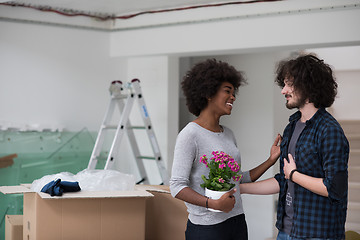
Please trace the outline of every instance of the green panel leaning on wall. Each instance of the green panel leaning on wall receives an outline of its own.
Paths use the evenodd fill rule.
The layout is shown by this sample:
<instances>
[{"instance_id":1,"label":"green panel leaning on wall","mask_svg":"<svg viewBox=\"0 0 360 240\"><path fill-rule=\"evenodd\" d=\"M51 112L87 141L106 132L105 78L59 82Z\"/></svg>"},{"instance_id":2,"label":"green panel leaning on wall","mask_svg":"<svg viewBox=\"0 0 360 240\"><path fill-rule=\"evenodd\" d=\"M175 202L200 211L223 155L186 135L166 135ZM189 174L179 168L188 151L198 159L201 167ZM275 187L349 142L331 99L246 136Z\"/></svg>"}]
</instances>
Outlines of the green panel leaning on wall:
<instances>
[{"instance_id":1,"label":"green panel leaning on wall","mask_svg":"<svg viewBox=\"0 0 360 240\"><path fill-rule=\"evenodd\" d=\"M0 131L0 158L10 155L16 154L9 166L4 166L0 164L0 186L15 185L26 183L31 183L35 180L47 175L63 172L70 172L75 174L87 167L94 144L97 133L91 133L85 128L78 132L70 132L66 131L60 132L14 131L8 130L4 131ZM13 194L5 195L0 192L0 239L5 239L5 215L12 215L23 214L23 198L22 194ZM97 169L103 168L106 159L100 159Z\"/></svg>"}]
</instances>

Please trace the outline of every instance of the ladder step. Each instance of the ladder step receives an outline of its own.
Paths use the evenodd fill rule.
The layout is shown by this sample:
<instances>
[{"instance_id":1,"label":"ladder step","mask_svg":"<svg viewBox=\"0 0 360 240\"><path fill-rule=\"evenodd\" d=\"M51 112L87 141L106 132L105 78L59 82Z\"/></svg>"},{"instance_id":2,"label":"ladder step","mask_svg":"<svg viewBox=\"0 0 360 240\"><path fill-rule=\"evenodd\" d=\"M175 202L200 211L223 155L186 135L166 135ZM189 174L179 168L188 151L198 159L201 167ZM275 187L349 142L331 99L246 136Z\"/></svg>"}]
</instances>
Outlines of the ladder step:
<instances>
[{"instance_id":1,"label":"ladder step","mask_svg":"<svg viewBox=\"0 0 360 240\"><path fill-rule=\"evenodd\" d=\"M103 125L102 128L105 129L117 129L118 126L116 125Z\"/></svg>"},{"instance_id":2,"label":"ladder step","mask_svg":"<svg viewBox=\"0 0 360 240\"><path fill-rule=\"evenodd\" d=\"M137 184L138 184L142 183L147 179L143 178L136 183Z\"/></svg>"},{"instance_id":3,"label":"ladder step","mask_svg":"<svg viewBox=\"0 0 360 240\"><path fill-rule=\"evenodd\" d=\"M132 129L146 129L146 127L144 126L132 126L128 128Z\"/></svg>"},{"instance_id":4,"label":"ladder step","mask_svg":"<svg viewBox=\"0 0 360 240\"><path fill-rule=\"evenodd\" d=\"M101 128L106 129L117 129L118 126L116 125L105 125ZM146 129L146 127L144 126L129 126L128 129Z\"/></svg>"},{"instance_id":5,"label":"ladder step","mask_svg":"<svg viewBox=\"0 0 360 240\"><path fill-rule=\"evenodd\" d=\"M125 99L129 96L127 95L119 95L115 96L112 96L112 99Z\"/></svg>"},{"instance_id":6,"label":"ladder step","mask_svg":"<svg viewBox=\"0 0 360 240\"><path fill-rule=\"evenodd\" d=\"M138 156L138 158L143 159L148 159L155 160L156 158L155 157L147 156Z\"/></svg>"},{"instance_id":7,"label":"ladder step","mask_svg":"<svg viewBox=\"0 0 360 240\"><path fill-rule=\"evenodd\" d=\"M106 129L116 129L119 127L116 125L105 125L101 128ZM128 127L128 129L146 129L146 127L144 126L132 126Z\"/></svg>"}]
</instances>

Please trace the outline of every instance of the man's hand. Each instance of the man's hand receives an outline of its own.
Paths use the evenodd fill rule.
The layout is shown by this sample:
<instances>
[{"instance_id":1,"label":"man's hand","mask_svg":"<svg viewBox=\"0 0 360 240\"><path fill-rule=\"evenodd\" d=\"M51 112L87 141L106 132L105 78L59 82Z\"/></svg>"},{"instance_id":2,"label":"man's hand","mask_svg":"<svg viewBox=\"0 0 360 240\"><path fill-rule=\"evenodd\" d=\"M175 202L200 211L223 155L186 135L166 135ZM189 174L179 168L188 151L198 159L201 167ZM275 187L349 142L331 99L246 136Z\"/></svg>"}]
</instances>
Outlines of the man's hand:
<instances>
[{"instance_id":1,"label":"man's hand","mask_svg":"<svg viewBox=\"0 0 360 240\"><path fill-rule=\"evenodd\" d=\"M289 176L292 170L296 169L296 164L294 159L291 154L288 154L289 162L284 157L284 168L283 166L284 174L286 179L289 179L290 176Z\"/></svg>"}]
</instances>

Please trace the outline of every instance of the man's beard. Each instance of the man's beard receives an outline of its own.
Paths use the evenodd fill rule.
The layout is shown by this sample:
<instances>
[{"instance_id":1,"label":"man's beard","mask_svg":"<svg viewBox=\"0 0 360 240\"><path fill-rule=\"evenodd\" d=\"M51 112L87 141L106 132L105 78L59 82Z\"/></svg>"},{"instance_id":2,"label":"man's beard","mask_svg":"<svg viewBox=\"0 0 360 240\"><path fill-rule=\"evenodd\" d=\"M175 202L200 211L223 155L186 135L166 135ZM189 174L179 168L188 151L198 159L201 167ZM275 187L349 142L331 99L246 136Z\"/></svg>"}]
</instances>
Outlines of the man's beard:
<instances>
[{"instance_id":1,"label":"man's beard","mask_svg":"<svg viewBox=\"0 0 360 240\"><path fill-rule=\"evenodd\" d=\"M302 107L306 104L306 98L302 97L301 97L297 99L298 100L291 103L290 104L288 100L286 103L286 107L289 109L291 109L298 108L298 109Z\"/></svg>"}]
</instances>

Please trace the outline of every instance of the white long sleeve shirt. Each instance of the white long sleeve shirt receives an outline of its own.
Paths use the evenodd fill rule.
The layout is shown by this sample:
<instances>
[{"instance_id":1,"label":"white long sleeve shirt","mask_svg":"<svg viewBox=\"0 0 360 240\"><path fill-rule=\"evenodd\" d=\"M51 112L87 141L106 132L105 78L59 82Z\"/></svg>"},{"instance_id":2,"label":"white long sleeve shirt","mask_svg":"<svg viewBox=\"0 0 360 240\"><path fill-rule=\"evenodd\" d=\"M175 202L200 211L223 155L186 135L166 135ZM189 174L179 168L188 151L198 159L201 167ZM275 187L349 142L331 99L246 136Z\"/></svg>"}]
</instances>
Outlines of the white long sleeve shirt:
<instances>
[{"instance_id":1,"label":"white long sleeve shirt","mask_svg":"<svg viewBox=\"0 0 360 240\"><path fill-rule=\"evenodd\" d=\"M199 161L201 156L206 155L210 160L213 151L222 151L232 156L240 166L241 162L240 152L237 147L235 138L233 132L228 128L223 126L223 132L213 132L206 129L193 122L189 122L179 134L176 141L172 171L172 175L170 181L170 188L172 196L175 197L183 188L188 187L202 195L205 195L205 190L199 186L203 183L201 175L208 177L209 171L205 164ZM227 213L221 212L212 212L205 208L185 202L189 215L189 219L192 223L202 225L210 225L222 222L234 216L244 213L242 203L239 185L238 181L235 187L238 191L234 194L236 201L233 210ZM244 175L240 182L251 182L249 171L240 173Z\"/></svg>"}]
</instances>

